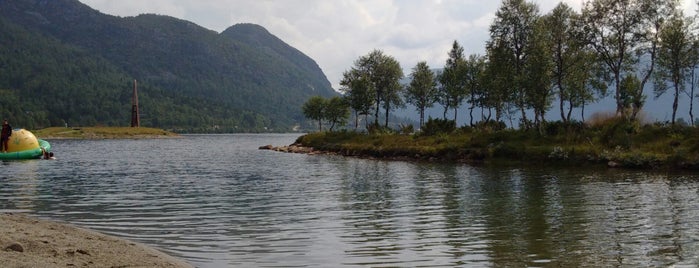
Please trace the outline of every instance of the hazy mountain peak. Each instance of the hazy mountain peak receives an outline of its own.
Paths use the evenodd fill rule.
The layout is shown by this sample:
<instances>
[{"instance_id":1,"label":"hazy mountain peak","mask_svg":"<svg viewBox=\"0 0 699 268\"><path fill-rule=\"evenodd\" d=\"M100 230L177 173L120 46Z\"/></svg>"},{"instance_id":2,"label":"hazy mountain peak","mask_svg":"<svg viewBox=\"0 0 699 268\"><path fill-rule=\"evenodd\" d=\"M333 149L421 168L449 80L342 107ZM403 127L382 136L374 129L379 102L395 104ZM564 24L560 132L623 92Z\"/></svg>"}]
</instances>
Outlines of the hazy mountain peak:
<instances>
[{"instance_id":1,"label":"hazy mountain peak","mask_svg":"<svg viewBox=\"0 0 699 268\"><path fill-rule=\"evenodd\" d=\"M116 124L129 110L123 92L135 78L144 89L140 101L153 127L192 129L199 131L236 131L270 129L282 130L305 121L299 107L312 95L330 96L336 94L315 61L270 33L261 26L253 24L236 24L220 34L188 21L168 16L149 14L123 18L103 14L75 0L0 0L0 33L5 33L0 41L0 50L15 52L0 54L0 77L0 90L9 89L18 94L43 94L39 96L23 96L23 105L37 107L32 114L61 115L50 120L53 126L65 120L77 125ZM25 120L47 120L40 118L29 118Z\"/></svg>"}]
</instances>

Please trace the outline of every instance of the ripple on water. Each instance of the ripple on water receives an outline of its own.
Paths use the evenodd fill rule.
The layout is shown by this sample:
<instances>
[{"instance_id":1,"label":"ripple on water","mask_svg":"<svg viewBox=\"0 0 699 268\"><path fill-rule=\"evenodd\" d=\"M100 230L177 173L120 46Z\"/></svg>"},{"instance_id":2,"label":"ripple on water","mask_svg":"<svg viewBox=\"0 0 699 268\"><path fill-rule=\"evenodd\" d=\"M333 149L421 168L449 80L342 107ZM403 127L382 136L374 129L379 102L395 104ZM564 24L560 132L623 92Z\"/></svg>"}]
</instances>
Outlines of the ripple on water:
<instances>
[{"instance_id":1,"label":"ripple on water","mask_svg":"<svg viewBox=\"0 0 699 268\"><path fill-rule=\"evenodd\" d=\"M486 166L482 167L366 160L337 157L288 154L256 150L262 144L291 144L297 135L191 135L183 139L155 140L56 141L51 143L60 156L56 161L2 162L3 174L0 180L0 210L22 212L64 221L155 246L191 262L199 267L297 267L362 266L392 267L593 266L696 266L699 262L699 205L696 201L699 190L699 177L693 174L656 174L635 172Z\"/></svg>"}]
</instances>

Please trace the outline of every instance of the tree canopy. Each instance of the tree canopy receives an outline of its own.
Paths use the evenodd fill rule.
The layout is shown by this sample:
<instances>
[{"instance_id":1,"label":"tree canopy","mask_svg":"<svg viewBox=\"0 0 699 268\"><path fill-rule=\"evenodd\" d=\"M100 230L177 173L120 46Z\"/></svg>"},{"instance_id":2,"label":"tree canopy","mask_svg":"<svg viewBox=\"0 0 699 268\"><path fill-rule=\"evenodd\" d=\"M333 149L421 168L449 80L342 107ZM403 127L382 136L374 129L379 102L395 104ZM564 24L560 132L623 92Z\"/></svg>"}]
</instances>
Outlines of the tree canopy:
<instances>
[{"instance_id":1,"label":"tree canopy","mask_svg":"<svg viewBox=\"0 0 699 268\"><path fill-rule=\"evenodd\" d=\"M357 60L352 68L344 74L342 82L344 95L356 115L368 117L370 108L374 110L374 124L378 126L379 108L385 108L386 127L390 110L403 102L413 105L420 114L420 126L424 125L424 111L436 102L444 108L444 119L448 110L453 109L453 122L457 120L458 111L464 101L468 102L471 119L470 125L475 127L473 110L479 108L481 112L480 120L486 124L492 120L501 126L506 119L514 126L513 119L519 118L520 127L527 129L537 126L541 132L549 112L557 101L562 122L571 122L573 109L580 108L583 121L586 106L607 96L609 87L614 98L616 114L626 120L636 120L647 99L644 90L648 81L654 77L656 95L664 94L668 88L673 88L674 98L672 122L674 122L680 92L690 96L690 115L693 96L694 70L699 63L699 49L694 18L680 15L678 0L586 0L579 13L562 2L547 14L540 14L538 6L533 1L517 0L503 0L489 29L490 38L485 44L486 56L472 54L466 59L464 49L456 40L452 43L443 69L432 78L432 72L425 61L419 61L412 70L401 101L394 93L400 90L396 82L402 75L399 64L380 50L375 50ZM691 91L684 90L684 85L692 81Z\"/></svg>"}]
</instances>

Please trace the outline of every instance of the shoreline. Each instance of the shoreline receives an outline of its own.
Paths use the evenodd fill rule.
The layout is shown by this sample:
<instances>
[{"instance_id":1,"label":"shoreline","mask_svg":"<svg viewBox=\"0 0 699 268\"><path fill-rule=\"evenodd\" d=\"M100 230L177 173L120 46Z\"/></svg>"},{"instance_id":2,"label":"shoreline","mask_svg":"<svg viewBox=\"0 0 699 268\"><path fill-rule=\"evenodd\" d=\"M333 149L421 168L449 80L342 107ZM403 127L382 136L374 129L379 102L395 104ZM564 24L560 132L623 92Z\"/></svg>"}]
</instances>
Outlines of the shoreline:
<instances>
[{"instance_id":1,"label":"shoreline","mask_svg":"<svg viewBox=\"0 0 699 268\"><path fill-rule=\"evenodd\" d=\"M144 267L167 268L190 268L194 266L182 260L166 254L152 247L139 243L75 226L69 223L41 219L20 213L0 213L0 245L2 249L0 253L0 261L4 267Z\"/></svg>"},{"instance_id":2,"label":"shoreline","mask_svg":"<svg viewBox=\"0 0 699 268\"><path fill-rule=\"evenodd\" d=\"M56 140L61 139L158 139L181 138L181 136L176 133L157 128L139 127L75 127L71 128L57 127L48 128L32 131L36 136L42 139L52 139Z\"/></svg>"},{"instance_id":3,"label":"shoreline","mask_svg":"<svg viewBox=\"0 0 699 268\"><path fill-rule=\"evenodd\" d=\"M648 127L645 131L627 139L628 147L612 146L604 143L605 139L576 134L554 135L543 137L524 132L464 133L448 135L424 136L393 134L383 134L371 135L346 131L309 133L298 137L293 144L285 146L266 145L258 149L292 153L335 155L366 159L407 161L414 162L442 162L480 165L491 163L515 163L556 165L565 166L589 166L626 169L651 170L676 169L687 170L699 170L699 157L696 140L695 130L659 128Z\"/></svg>"}]
</instances>

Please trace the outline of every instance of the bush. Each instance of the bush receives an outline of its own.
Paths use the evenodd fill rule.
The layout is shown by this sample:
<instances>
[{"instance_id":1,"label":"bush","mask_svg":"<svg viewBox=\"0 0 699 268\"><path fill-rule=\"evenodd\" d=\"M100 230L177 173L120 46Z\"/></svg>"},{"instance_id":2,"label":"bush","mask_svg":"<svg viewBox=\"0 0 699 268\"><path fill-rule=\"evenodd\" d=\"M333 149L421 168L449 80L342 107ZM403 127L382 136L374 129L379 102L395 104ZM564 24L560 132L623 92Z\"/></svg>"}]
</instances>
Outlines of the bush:
<instances>
[{"instance_id":1,"label":"bush","mask_svg":"<svg viewBox=\"0 0 699 268\"><path fill-rule=\"evenodd\" d=\"M400 128L400 133L405 134L410 134L414 133L414 126L412 124L402 125L401 123Z\"/></svg>"},{"instance_id":2,"label":"bush","mask_svg":"<svg viewBox=\"0 0 699 268\"><path fill-rule=\"evenodd\" d=\"M476 123L474 127L477 129L484 131L497 131L505 129L507 126L504 122L500 121L491 120L487 120L485 121L481 121Z\"/></svg>"},{"instance_id":3,"label":"bush","mask_svg":"<svg viewBox=\"0 0 699 268\"><path fill-rule=\"evenodd\" d=\"M552 136L565 135L571 133L581 133L585 130L585 126L582 122L576 121L562 122L564 121L554 121L552 122L545 122L544 127L544 133L548 136Z\"/></svg>"},{"instance_id":4,"label":"bush","mask_svg":"<svg viewBox=\"0 0 699 268\"><path fill-rule=\"evenodd\" d=\"M441 133L445 134L449 134L455 131L456 127L456 122L452 120L444 119L434 119L430 117L422 129L422 135L430 136Z\"/></svg>"},{"instance_id":5,"label":"bush","mask_svg":"<svg viewBox=\"0 0 699 268\"><path fill-rule=\"evenodd\" d=\"M603 144L609 147L621 146L623 148L627 149L631 148L632 143L631 136L636 133L638 133L639 128L639 124L637 121L633 121L622 118L614 118L616 119L606 121L608 122L601 126L600 141Z\"/></svg>"}]
</instances>

